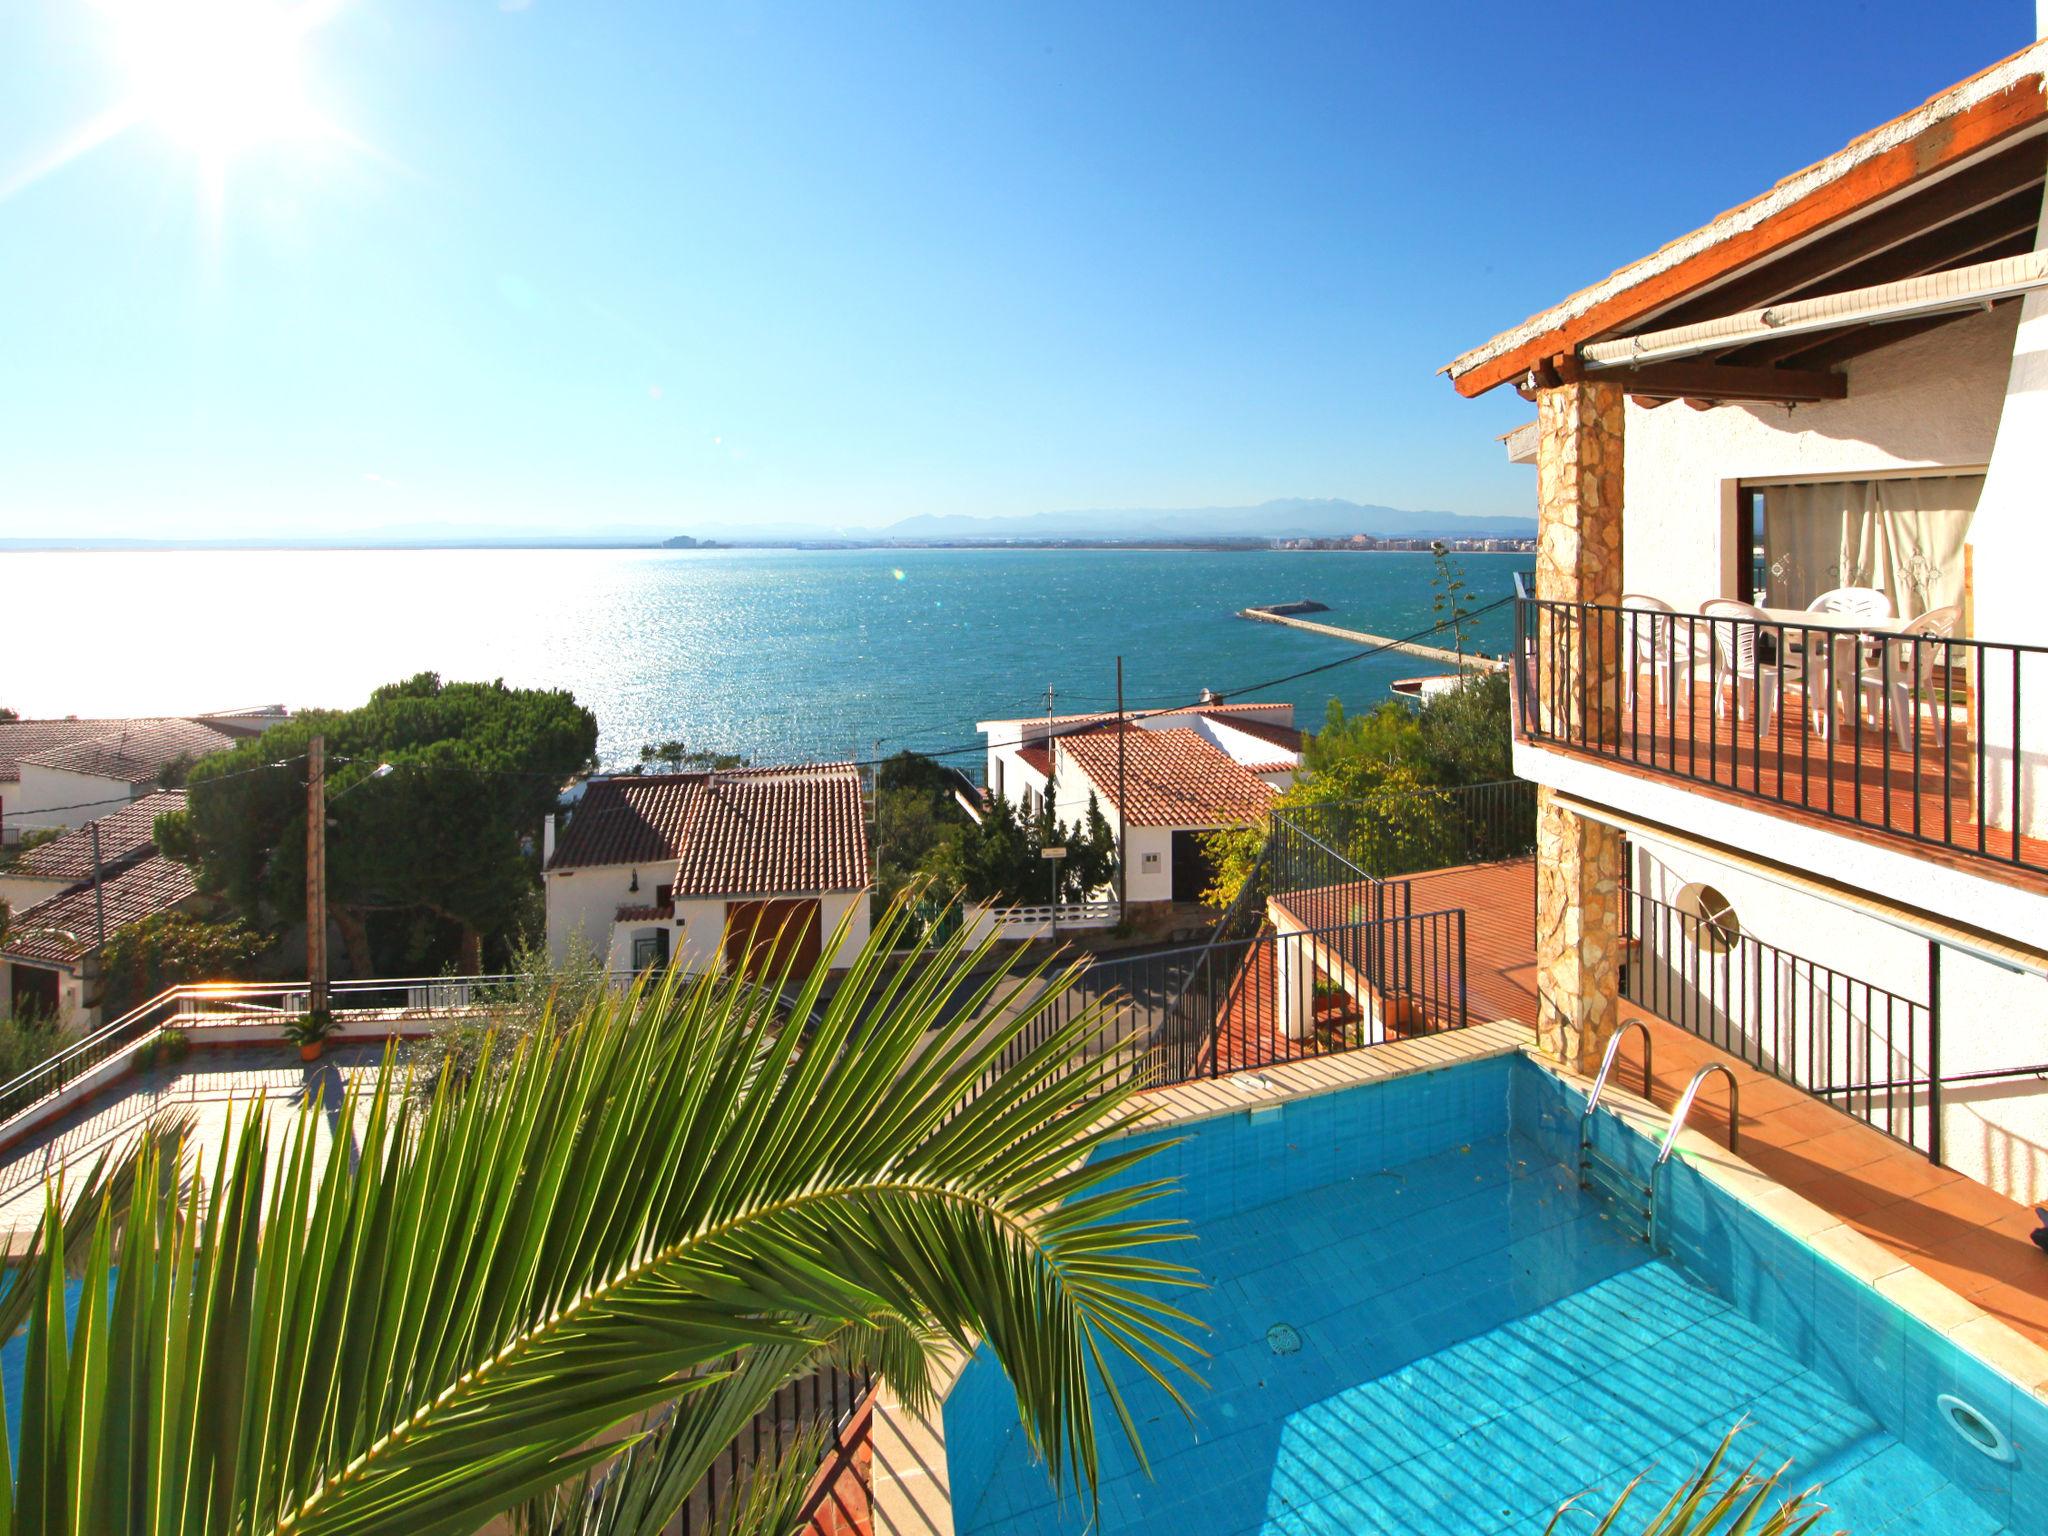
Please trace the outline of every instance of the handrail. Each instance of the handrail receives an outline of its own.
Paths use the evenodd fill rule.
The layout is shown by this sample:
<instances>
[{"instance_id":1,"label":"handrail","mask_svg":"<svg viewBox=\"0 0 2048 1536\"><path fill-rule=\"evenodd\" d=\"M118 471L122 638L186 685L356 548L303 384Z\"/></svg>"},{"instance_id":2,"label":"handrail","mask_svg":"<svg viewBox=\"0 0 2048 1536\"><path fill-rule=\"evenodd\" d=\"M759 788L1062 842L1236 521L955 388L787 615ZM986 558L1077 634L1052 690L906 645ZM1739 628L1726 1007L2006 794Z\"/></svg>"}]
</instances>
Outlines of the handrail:
<instances>
[{"instance_id":1,"label":"handrail","mask_svg":"<svg viewBox=\"0 0 2048 1536\"><path fill-rule=\"evenodd\" d=\"M2024 661L2037 681L2048 646L1897 629L1842 615L1806 614L1798 621L1764 613L1654 613L1612 605L1527 598L1516 603L1518 740L1626 764L1632 769L1711 787L1834 823L1880 831L1903 841L2033 871L2048 869L2048 852L2026 833L2028 809L2044 791L2022 748ZM1642 647L1673 658L1638 687Z\"/></svg>"},{"instance_id":2,"label":"handrail","mask_svg":"<svg viewBox=\"0 0 2048 1536\"><path fill-rule=\"evenodd\" d=\"M1674 1110L1665 1139L1656 1160L1656 1165L1661 1166L1669 1159L1691 1108L1703 1084L1714 1073L1718 1072L1727 1078L1730 1086L1728 1147L1731 1152L1737 1150L1739 1131L1739 1081L1729 1067L1720 1062L1710 1062L1699 1069L1690 1081Z\"/></svg>"},{"instance_id":3,"label":"handrail","mask_svg":"<svg viewBox=\"0 0 2048 1536\"><path fill-rule=\"evenodd\" d=\"M1643 1078L1644 1084L1643 1098L1652 1102L1653 1073L1652 1069L1653 1039L1644 1021L1630 1018L1622 1021L1611 1038L1581 1117L1582 1129L1595 1111L1617 1060L1620 1047L1631 1028L1641 1034L1644 1046Z\"/></svg>"}]
</instances>

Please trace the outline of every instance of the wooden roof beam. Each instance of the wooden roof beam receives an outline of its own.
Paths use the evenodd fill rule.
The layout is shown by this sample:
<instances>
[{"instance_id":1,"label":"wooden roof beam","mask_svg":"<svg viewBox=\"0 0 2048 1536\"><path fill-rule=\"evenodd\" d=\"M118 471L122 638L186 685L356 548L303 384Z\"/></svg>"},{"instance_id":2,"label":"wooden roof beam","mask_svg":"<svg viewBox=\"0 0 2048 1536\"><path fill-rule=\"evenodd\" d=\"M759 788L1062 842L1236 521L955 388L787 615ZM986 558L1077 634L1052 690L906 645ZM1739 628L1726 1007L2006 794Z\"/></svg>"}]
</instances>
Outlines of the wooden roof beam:
<instances>
[{"instance_id":1,"label":"wooden roof beam","mask_svg":"<svg viewBox=\"0 0 2048 1536\"><path fill-rule=\"evenodd\" d=\"M1925 189L1767 263L1635 322L1637 328L1663 328L1806 295L1818 286L1851 287L1888 279L1884 276L1849 280L1847 276L1900 247L1936 234L1959 221L1983 215L2018 195L2031 192L2028 228L2038 218L2045 160L2042 142L2032 139L1953 174ZM1895 275L1927 269L1908 262ZM1962 248L1973 248L1976 242L1965 240Z\"/></svg>"},{"instance_id":2,"label":"wooden roof beam","mask_svg":"<svg viewBox=\"0 0 2048 1536\"><path fill-rule=\"evenodd\" d=\"M1693 361L1679 361L1590 370L1586 377L1616 384L1631 396L1728 402L1755 401L1798 404L1847 398L1847 376L1827 371L1735 366Z\"/></svg>"}]
</instances>

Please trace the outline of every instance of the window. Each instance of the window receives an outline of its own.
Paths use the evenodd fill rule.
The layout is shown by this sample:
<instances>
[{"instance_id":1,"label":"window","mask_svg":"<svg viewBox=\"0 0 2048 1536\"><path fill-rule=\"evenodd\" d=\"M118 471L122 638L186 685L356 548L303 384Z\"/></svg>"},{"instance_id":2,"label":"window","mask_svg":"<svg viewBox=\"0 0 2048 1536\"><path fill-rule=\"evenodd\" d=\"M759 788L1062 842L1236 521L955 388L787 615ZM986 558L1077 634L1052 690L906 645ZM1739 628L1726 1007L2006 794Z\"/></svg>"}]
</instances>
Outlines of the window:
<instances>
[{"instance_id":1,"label":"window","mask_svg":"<svg viewBox=\"0 0 2048 1536\"><path fill-rule=\"evenodd\" d=\"M1715 888L1704 883L1695 882L1682 888L1672 906L1687 920L1684 924L1687 935L1703 953L1718 955L1730 951L1742 936L1741 926L1731 902Z\"/></svg>"},{"instance_id":2,"label":"window","mask_svg":"<svg viewBox=\"0 0 2048 1536\"><path fill-rule=\"evenodd\" d=\"M656 904L661 907L668 908L673 907L674 893L674 884L657 885L656 898Z\"/></svg>"},{"instance_id":3,"label":"window","mask_svg":"<svg viewBox=\"0 0 2048 1536\"><path fill-rule=\"evenodd\" d=\"M669 958L669 934L665 928L638 933L633 940L633 968L638 972L665 965Z\"/></svg>"},{"instance_id":4,"label":"window","mask_svg":"<svg viewBox=\"0 0 2048 1536\"><path fill-rule=\"evenodd\" d=\"M1897 476L1744 486L1739 493L1740 523L1750 537L1749 587L1752 601L1767 607L1802 610L1823 593L1842 587L1872 587L1887 594L1898 616L1911 618L1934 608L1963 605L1964 547L1984 479L1981 473Z\"/></svg>"}]
</instances>

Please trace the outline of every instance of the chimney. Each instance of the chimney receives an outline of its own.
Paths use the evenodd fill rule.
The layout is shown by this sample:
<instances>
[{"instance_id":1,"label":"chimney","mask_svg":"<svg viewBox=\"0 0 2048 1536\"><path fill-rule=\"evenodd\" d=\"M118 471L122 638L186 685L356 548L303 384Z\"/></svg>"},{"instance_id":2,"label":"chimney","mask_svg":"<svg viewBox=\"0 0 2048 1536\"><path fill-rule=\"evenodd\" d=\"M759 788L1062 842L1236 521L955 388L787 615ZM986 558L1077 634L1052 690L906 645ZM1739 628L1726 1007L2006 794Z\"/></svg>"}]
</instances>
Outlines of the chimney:
<instances>
[{"instance_id":1,"label":"chimney","mask_svg":"<svg viewBox=\"0 0 2048 1536\"><path fill-rule=\"evenodd\" d=\"M542 862L544 868L551 860L555 849L557 816L551 812L544 817L542 851Z\"/></svg>"}]
</instances>

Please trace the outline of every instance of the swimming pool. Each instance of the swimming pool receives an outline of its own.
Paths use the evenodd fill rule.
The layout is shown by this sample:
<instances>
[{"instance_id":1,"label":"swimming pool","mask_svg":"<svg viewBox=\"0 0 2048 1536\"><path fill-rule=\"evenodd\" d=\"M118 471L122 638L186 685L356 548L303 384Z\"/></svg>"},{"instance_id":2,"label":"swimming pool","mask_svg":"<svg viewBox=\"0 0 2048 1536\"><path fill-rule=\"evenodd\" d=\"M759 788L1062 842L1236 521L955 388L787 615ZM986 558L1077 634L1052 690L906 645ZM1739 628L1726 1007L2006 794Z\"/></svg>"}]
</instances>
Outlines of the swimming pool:
<instances>
[{"instance_id":1,"label":"swimming pool","mask_svg":"<svg viewBox=\"0 0 2048 1536\"><path fill-rule=\"evenodd\" d=\"M1660 1176L1660 1253L1654 1257L1626 1218L1578 1188L1575 1167L1581 1097L1568 1085L1517 1053L1147 1133L1180 1140L1141 1169L1180 1178L1176 1207L1198 1234L1193 1261L1212 1285L1191 1307L1211 1326L1193 1427L1153 1386L1125 1381L1154 1467L1146 1478L1112 1427L1104 1432L1100 1532L1204 1536L1376 1532L1539 1532L1560 1501L1591 1488L1600 1507L1637 1472L1649 1472L1637 1506L1643 1521L1739 1418L1741 1455L1793 1461L1792 1487L1823 1483L1829 1530L1961 1536L2048 1531L2048 1407L1675 1159ZM968 1364L943 1406L947 1463L959 1536L1087 1530L1087 1509L1055 1495L1024 1444L1007 1380L985 1351ZM1655 1154L1648 1140L1604 1113L1596 1131L1603 1152L1642 1173ZM2002 1443L1985 1450L1951 1423L1943 1398L1964 1402Z\"/></svg>"}]
</instances>

